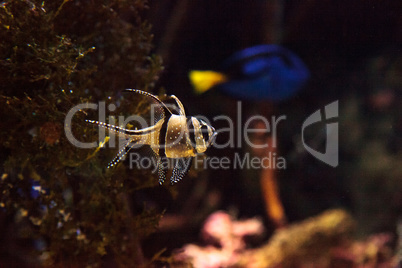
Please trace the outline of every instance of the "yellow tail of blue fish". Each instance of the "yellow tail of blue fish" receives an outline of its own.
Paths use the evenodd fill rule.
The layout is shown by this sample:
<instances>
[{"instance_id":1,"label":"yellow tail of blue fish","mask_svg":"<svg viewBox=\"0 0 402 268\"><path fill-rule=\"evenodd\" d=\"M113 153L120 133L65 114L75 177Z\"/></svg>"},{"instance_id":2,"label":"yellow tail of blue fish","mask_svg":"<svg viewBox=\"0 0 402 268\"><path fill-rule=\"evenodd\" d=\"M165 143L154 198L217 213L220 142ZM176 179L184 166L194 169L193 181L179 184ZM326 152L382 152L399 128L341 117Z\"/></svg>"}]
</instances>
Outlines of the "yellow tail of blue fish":
<instances>
[{"instance_id":1,"label":"yellow tail of blue fish","mask_svg":"<svg viewBox=\"0 0 402 268\"><path fill-rule=\"evenodd\" d=\"M189 73L189 77L190 81L193 86L195 92L199 94L201 94L207 91L213 87L219 84L223 83L227 81L227 77L223 74L218 72L210 71L204 71L194 70Z\"/></svg>"}]
</instances>

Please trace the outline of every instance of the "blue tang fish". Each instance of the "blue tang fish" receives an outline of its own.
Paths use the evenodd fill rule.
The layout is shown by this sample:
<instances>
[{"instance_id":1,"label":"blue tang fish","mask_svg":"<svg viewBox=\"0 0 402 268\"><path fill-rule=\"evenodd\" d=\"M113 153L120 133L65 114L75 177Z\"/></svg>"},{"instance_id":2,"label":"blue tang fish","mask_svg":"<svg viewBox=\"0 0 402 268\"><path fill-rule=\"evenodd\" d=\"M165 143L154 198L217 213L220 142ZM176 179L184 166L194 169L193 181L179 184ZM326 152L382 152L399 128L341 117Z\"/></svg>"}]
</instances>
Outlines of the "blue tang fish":
<instances>
[{"instance_id":1,"label":"blue tang fish","mask_svg":"<svg viewBox=\"0 0 402 268\"><path fill-rule=\"evenodd\" d=\"M203 71L195 70L190 72L189 77L196 93L202 93L214 88L221 90L226 94L240 99L253 100L269 100L278 101L286 99L290 97L300 90L309 78L309 72L306 66L300 58L292 52L280 46L271 44L254 46L237 52L225 61L220 72L214 71Z\"/></svg>"}]
</instances>

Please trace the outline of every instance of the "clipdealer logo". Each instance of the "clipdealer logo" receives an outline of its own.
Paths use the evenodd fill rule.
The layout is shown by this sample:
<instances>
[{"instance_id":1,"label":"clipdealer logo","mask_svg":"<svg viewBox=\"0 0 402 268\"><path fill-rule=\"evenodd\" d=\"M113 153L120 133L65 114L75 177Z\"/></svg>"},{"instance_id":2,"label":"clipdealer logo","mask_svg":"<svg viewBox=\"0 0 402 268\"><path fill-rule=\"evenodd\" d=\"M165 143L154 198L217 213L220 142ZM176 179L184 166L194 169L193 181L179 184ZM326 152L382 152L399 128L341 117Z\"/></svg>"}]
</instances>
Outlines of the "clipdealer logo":
<instances>
[{"instance_id":1,"label":"clipdealer logo","mask_svg":"<svg viewBox=\"0 0 402 268\"><path fill-rule=\"evenodd\" d=\"M333 120L334 118L338 118L338 100L325 106L323 111L324 115L322 118L321 109L320 109L311 114L304 122L301 129L302 135L302 142L305 149L313 156L317 159L333 167L337 167L339 163L339 131L338 122L329 122L329 120ZM320 121L324 121L329 123L326 123L326 144L324 153L317 151L307 145L305 141L304 130L309 126Z\"/></svg>"}]
</instances>

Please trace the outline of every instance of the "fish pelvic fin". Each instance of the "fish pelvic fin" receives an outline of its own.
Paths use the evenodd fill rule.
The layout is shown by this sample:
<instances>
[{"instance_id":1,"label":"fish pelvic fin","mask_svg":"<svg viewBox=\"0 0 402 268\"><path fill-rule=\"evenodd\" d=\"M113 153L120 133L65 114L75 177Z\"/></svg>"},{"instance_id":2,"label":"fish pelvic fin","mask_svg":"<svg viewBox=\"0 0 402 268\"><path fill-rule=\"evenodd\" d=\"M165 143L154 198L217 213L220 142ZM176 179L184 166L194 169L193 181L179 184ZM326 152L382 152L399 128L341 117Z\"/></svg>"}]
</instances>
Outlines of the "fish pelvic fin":
<instances>
[{"instance_id":1,"label":"fish pelvic fin","mask_svg":"<svg viewBox=\"0 0 402 268\"><path fill-rule=\"evenodd\" d=\"M212 71L208 71L192 70L194 71L190 71L189 76L190 81L193 86L194 90L197 94L201 94L207 91L215 86L223 83L227 81L229 79L223 74L218 72Z\"/></svg>"}]
</instances>

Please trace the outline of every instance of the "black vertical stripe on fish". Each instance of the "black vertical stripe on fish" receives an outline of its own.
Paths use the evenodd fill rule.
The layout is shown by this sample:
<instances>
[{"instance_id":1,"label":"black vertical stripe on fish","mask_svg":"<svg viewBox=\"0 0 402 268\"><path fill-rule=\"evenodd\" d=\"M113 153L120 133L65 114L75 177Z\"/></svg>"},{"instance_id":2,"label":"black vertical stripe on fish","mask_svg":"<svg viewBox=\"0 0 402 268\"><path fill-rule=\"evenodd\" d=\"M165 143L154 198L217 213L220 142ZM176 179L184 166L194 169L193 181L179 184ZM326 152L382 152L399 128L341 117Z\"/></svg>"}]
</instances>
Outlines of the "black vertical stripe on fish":
<instances>
[{"instance_id":1,"label":"black vertical stripe on fish","mask_svg":"<svg viewBox=\"0 0 402 268\"><path fill-rule=\"evenodd\" d=\"M168 120L169 122L170 117L167 118L166 117L161 127L159 135L159 140L158 149L159 147L158 153L160 157L166 157L166 151L165 153L166 147L166 143L167 143L166 139Z\"/></svg>"},{"instance_id":2,"label":"black vertical stripe on fish","mask_svg":"<svg viewBox=\"0 0 402 268\"><path fill-rule=\"evenodd\" d=\"M201 125L201 132L204 140L207 141L209 140L208 127L205 125Z\"/></svg>"},{"instance_id":3,"label":"black vertical stripe on fish","mask_svg":"<svg viewBox=\"0 0 402 268\"><path fill-rule=\"evenodd\" d=\"M197 146L196 145L195 130L191 117L188 116L187 118L189 134L189 137L193 147Z\"/></svg>"},{"instance_id":4,"label":"black vertical stripe on fish","mask_svg":"<svg viewBox=\"0 0 402 268\"><path fill-rule=\"evenodd\" d=\"M158 147L158 151L157 162L158 168L159 184L162 184L166 178L167 170L167 162L168 160L166 156L166 149L165 151L166 145L166 141L167 127L170 116L166 118L165 118L161 127L159 135Z\"/></svg>"}]
</instances>

